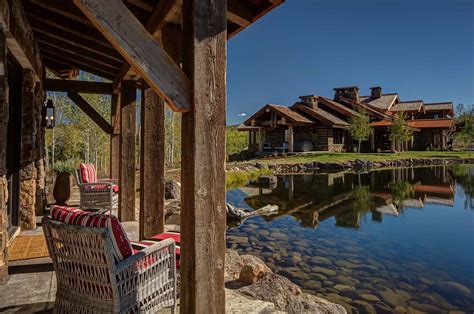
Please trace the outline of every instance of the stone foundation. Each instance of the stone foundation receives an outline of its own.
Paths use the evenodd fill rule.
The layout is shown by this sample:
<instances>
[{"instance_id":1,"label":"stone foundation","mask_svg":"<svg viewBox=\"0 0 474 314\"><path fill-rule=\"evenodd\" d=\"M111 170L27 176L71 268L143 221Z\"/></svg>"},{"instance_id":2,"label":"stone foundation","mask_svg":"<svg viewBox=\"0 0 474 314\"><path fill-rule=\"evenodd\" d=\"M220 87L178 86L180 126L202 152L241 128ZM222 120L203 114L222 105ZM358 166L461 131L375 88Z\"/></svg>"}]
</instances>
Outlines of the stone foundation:
<instances>
[{"instance_id":1,"label":"stone foundation","mask_svg":"<svg viewBox=\"0 0 474 314\"><path fill-rule=\"evenodd\" d=\"M0 285L5 284L8 280L8 268L6 264L7 259L6 244L7 246L8 236L7 229L8 225L6 205L8 198L8 190L7 181L5 176L1 176L0 179Z\"/></svg>"}]
</instances>

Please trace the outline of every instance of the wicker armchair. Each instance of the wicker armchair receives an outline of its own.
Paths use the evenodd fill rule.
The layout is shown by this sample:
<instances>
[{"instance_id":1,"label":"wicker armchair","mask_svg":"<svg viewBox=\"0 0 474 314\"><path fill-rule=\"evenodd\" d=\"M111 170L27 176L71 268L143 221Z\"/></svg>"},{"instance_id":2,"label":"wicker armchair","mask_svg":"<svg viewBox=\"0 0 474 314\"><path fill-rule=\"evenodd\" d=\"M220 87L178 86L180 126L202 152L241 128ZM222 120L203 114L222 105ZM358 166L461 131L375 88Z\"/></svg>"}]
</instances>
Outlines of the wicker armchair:
<instances>
[{"instance_id":1,"label":"wicker armchair","mask_svg":"<svg viewBox=\"0 0 474 314\"><path fill-rule=\"evenodd\" d=\"M90 227L70 225L56 221L48 217L43 217L42 224L57 280L57 287L55 309L55 313L152 313L164 308L171 307L172 313L176 312L176 266L175 243L173 239L168 239L155 244L117 263L113 254L113 242L107 228Z\"/></svg>"},{"instance_id":2,"label":"wicker armchair","mask_svg":"<svg viewBox=\"0 0 474 314\"><path fill-rule=\"evenodd\" d=\"M115 190L116 184L116 180L110 179L98 180L95 182L85 183L83 182L80 168L75 173L75 178L79 189L80 195L80 203L79 205L81 209L100 209L111 210L118 205L118 194Z\"/></svg>"}]
</instances>

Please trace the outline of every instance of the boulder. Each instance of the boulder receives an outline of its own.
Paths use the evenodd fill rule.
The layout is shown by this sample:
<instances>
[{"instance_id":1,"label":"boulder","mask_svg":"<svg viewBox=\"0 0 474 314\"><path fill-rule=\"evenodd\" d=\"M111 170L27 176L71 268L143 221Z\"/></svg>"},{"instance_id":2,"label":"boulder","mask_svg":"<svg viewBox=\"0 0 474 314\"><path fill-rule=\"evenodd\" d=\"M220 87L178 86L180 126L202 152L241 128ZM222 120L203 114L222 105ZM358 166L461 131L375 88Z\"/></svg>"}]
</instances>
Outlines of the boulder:
<instances>
[{"instance_id":1,"label":"boulder","mask_svg":"<svg viewBox=\"0 0 474 314\"><path fill-rule=\"evenodd\" d=\"M180 183L172 180L166 180L165 183L165 198L166 200L171 199L179 199L180 197L180 190L181 188Z\"/></svg>"},{"instance_id":2,"label":"boulder","mask_svg":"<svg viewBox=\"0 0 474 314\"><path fill-rule=\"evenodd\" d=\"M267 272L255 283L238 289L239 292L250 297L264 301L271 302L275 305L277 309L290 313L313 313L317 312L326 313L346 313L345 309L341 306L330 302L316 296L302 293L299 287L284 277L276 274Z\"/></svg>"}]
</instances>

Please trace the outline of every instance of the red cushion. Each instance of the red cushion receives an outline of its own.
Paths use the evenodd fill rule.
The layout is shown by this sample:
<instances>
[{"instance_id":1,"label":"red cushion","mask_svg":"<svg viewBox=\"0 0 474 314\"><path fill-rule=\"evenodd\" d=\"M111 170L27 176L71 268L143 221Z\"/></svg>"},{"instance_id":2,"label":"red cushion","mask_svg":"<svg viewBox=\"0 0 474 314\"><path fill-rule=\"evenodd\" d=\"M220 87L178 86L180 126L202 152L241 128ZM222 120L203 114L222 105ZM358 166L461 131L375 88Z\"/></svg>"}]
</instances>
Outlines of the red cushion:
<instances>
[{"instance_id":1,"label":"red cushion","mask_svg":"<svg viewBox=\"0 0 474 314\"><path fill-rule=\"evenodd\" d=\"M133 254L131 244L122 226L116 217L112 215L107 215L87 212L77 208L54 205L51 209L51 218L57 221L72 225L94 227L107 228L112 236L112 240L114 248L114 255L118 262L125 259Z\"/></svg>"},{"instance_id":2,"label":"red cushion","mask_svg":"<svg viewBox=\"0 0 474 314\"><path fill-rule=\"evenodd\" d=\"M167 232L153 236L149 239L138 242L131 241L131 244L133 249L133 253L135 254L148 247L156 243L166 239L171 238L175 240L176 244L176 267L179 268L180 266L180 234L176 232Z\"/></svg>"},{"instance_id":3,"label":"red cushion","mask_svg":"<svg viewBox=\"0 0 474 314\"><path fill-rule=\"evenodd\" d=\"M93 164L81 163L80 166L82 183L96 183L97 181L97 172L94 165Z\"/></svg>"}]
</instances>

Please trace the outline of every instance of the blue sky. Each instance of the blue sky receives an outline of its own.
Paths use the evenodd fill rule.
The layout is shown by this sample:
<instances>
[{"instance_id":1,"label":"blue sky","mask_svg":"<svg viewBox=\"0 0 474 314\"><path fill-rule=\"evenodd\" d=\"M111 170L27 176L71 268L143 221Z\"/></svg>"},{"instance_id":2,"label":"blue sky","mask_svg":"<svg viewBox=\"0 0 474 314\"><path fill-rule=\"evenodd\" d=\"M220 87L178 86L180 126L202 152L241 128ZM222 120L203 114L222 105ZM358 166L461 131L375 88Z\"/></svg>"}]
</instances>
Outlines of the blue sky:
<instances>
[{"instance_id":1,"label":"blue sky","mask_svg":"<svg viewBox=\"0 0 474 314\"><path fill-rule=\"evenodd\" d=\"M359 85L362 94L367 94L371 86L382 86L385 93L398 92L402 100L422 99L426 102L447 101L468 104L474 104L473 52L474 40L474 0L286 0L285 3L231 39L228 45L228 103L227 124L235 124L244 121L246 117L238 117L240 113L252 114L266 103L292 105L300 95L314 94L332 97L334 87L352 85Z\"/></svg>"}]
</instances>

